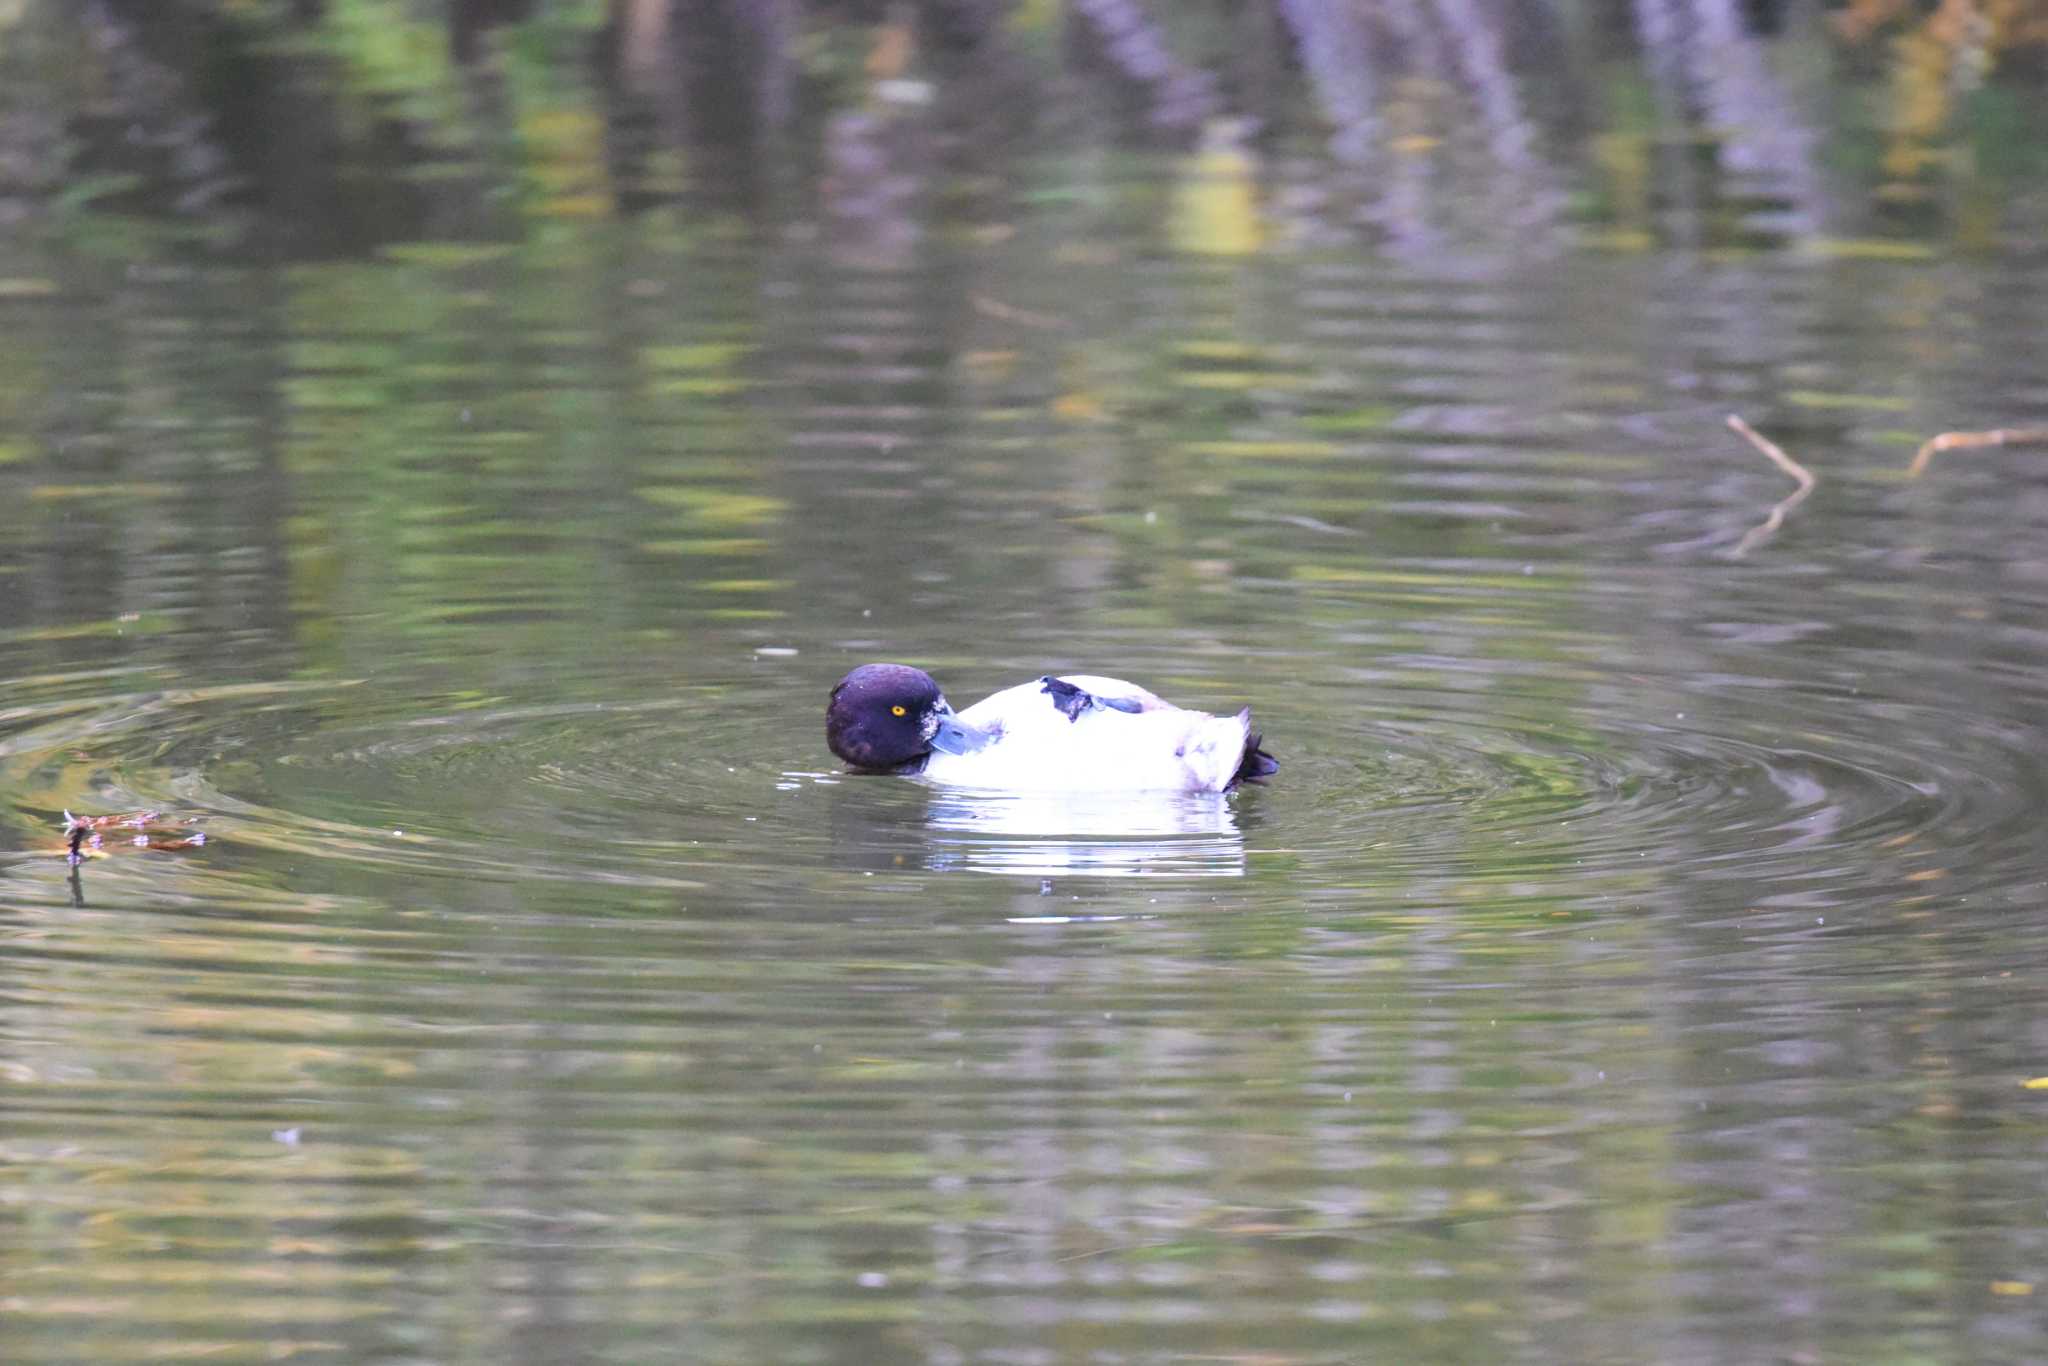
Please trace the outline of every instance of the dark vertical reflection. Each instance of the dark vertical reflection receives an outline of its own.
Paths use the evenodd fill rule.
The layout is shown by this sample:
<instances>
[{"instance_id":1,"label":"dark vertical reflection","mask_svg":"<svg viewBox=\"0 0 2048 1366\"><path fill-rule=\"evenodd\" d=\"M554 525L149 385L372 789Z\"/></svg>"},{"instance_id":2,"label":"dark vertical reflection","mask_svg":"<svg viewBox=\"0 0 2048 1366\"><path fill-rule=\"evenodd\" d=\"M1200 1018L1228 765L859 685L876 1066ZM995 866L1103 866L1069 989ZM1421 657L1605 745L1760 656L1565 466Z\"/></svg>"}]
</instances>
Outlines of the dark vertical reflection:
<instances>
[{"instance_id":1,"label":"dark vertical reflection","mask_svg":"<svg viewBox=\"0 0 2048 1366\"><path fill-rule=\"evenodd\" d=\"M615 79L606 86L613 104L607 122L607 146L616 162L615 178L625 189L625 208L640 208L675 198L679 192L704 211L735 210L753 220L765 211L779 166L793 153L783 138L794 112L793 19L785 0L736 5L722 0L614 0L603 46Z\"/></svg>"},{"instance_id":2,"label":"dark vertical reflection","mask_svg":"<svg viewBox=\"0 0 2048 1366\"><path fill-rule=\"evenodd\" d=\"M1077 0L1071 9L1068 50L1086 71L1092 66L1117 79L1153 129L1185 134L1216 111L1218 104L1210 75L1177 61L1157 23L1138 0Z\"/></svg>"},{"instance_id":3,"label":"dark vertical reflection","mask_svg":"<svg viewBox=\"0 0 2048 1366\"><path fill-rule=\"evenodd\" d=\"M1715 192L1740 210L1742 232L1794 238L1819 231L1827 220L1827 207L1815 160L1816 140L1804 114L1768 66L1762 42L1740 16L1736 0L1637 0L1636 28L1667 124L1683 127L1699 126L1716 136L1717 165L1728 181ZM1701 231L1690 169L1676 165L1678 197L1671 227L1681 240L1697 240Z\"/></svg>"},{"instance_id":4,"label":"dark vertical reflection","mask_svg":"<svg viewBox=\"0 0 2048 1366\"><path fill-rule=\"evenodd\" d=\"M458 64L466 65L478 59L482 40L491 30L523 21L533 13L534 0L452 0L448 13L449 38L451 55Z\"/></svg>"}]
</instances>

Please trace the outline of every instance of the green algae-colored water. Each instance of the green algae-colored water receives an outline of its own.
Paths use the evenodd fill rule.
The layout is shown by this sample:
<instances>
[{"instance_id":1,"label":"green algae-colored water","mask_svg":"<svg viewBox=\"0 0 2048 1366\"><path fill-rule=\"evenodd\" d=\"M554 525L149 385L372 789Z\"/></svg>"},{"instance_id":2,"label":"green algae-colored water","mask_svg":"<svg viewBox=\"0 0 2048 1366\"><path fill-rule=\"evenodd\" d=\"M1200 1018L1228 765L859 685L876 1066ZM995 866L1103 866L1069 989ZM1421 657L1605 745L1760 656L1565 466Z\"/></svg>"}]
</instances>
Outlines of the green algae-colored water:
<instances>
[{"instance_id":1,"label":"green algae-colored water","mask_svg":"<svg viewBox=\"0 0 2048 1366\"><path fill-rule=\"evenodd\" d=\"M1479 7L1443 5L1396 50L1381 6L1095 7L1152 16L1171 63L1150 85L1100 54L1084 7L1016 6L986 52L935 41L896 70L887 31L791 6L793 62L742 74L677 53L763 41L714 28L618 34L660 6L0 4L0 191L0 783L0 1358L545 1362L2023 1361L2042 1354L2047 1018L2048 449L1950 453L1906 479L1917 442L1941 429L2048 425L2039 336L2048 308L2048 117L2027 82L1987 78L1927 140L1954 155L1924 173L1818 15L1716 29L1717 4L1532 7L1489 49ZM1191 706L1253 705L1282 773L1225 799L1013 800L838 773L821 737L824 693L848 666L876 657L923 663L958 702L1054 668L1123 674ZM61 860L60 815L144 808L205 830L203 849ZM1818 476L1775 530L1752 536L1793 484L1722 424L1737 411Z\"/></svg>"}]
</instances>

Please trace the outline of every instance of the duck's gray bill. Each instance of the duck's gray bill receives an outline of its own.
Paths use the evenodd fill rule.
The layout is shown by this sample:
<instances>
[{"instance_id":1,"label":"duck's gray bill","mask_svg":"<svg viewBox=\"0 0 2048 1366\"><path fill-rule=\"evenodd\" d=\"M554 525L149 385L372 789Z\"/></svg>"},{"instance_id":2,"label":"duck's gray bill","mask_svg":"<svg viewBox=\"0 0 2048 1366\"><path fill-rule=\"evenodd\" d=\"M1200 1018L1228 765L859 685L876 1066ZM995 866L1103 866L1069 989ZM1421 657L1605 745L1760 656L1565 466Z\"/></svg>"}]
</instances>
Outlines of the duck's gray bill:
<instances>
[{"instance_id":1,"label":"duck's gray bill","mask_svg":"<svg viewBox=\"0 0 2048 1366\"><path fill-rule=\"evenodd\" d=\"M993 737L988 731L961 721L957 716L947 713L938 717L938 727L929 741L933 748L953 755L966 755L986 745Z\"/></svg>"}]
</instances>

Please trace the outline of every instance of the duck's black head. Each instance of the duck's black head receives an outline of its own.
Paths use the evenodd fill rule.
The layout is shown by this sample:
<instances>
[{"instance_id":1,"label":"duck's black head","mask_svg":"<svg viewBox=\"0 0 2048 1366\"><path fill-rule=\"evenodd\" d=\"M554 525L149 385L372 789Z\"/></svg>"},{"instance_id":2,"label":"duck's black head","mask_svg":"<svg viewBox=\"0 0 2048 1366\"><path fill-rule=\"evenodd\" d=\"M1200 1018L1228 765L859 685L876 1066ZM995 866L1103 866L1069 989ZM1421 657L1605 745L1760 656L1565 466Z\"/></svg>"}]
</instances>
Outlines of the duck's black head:
<instances>
[{"instance_id":1,"label":"duck's black head","mask_svg":"<svg viewBox=\"0 0 2048 1366\"><path fill-rule=\"evenodd\" d=\"M894 771L918 765L934 748L962 754L987 742L987 735L959 721L934 680L922 670L899 664L878 663L860 666L846 675L833 689L827 712L826 735L832 752L854 768L872 771Z\"/></svg>"}]
</instances>

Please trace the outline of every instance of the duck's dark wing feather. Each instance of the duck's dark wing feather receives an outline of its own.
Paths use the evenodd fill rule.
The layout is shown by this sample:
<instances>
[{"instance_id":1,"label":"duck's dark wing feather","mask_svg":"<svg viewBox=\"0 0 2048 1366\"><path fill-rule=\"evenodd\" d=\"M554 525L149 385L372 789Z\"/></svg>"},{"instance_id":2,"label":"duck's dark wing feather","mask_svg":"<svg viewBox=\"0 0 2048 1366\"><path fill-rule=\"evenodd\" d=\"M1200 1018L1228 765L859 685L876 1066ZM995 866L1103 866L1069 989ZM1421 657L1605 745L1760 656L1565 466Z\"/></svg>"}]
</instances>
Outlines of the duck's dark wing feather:
<instances>
[{"instance_id":1,"label":"duck's dark wing feather","mask_svg":"<svg viewBox=\"0 0 2048 1366\"><path fill-rule=\"evenodd\" d=\"M1130 698L1099 696L1063 679L1050 675L1041 676L1041 691L1051 696L1054 706L1074 722L1090 707L1106 708L1137 715L1145 709L1140 701Z\"/></svg>"}]
</instances>

